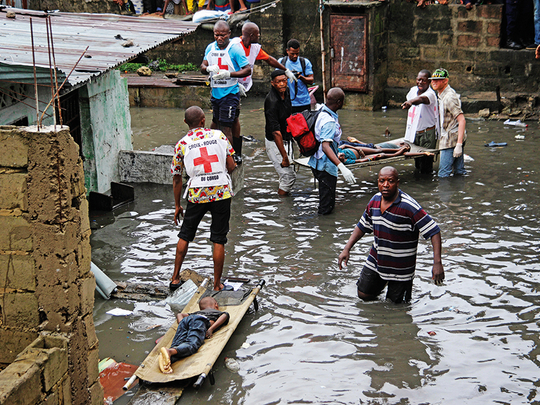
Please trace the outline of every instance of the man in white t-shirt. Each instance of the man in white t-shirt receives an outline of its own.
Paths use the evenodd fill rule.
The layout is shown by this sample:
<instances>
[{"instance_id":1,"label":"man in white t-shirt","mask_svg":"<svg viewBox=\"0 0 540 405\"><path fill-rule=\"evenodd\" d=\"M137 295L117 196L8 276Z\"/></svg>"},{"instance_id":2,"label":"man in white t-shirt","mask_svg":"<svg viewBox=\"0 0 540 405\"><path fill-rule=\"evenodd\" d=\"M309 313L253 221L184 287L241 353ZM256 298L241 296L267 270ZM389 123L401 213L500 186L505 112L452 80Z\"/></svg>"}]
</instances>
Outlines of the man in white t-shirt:
<instances>
[{"instance_id":1,"label":"man in white t-shirt","mask_svg":"<svg viewBox=\"0 0 540 405\"><path fill-rule=\"evenodd\" d=\"M437 141L439 130L439 117L437 99L437 95L430 87L430 82L431 72L427 70L421 70L418 74L416 80L416 86L412 87L407 95L407 101L402 104L402 109L408 109L408 114L406 131L405 136L406 140L426 149L436 149ZM433 169L433 156L427 156L415 159L416 168L422 173L432 173Z\"/></svg>"}]
</instances>

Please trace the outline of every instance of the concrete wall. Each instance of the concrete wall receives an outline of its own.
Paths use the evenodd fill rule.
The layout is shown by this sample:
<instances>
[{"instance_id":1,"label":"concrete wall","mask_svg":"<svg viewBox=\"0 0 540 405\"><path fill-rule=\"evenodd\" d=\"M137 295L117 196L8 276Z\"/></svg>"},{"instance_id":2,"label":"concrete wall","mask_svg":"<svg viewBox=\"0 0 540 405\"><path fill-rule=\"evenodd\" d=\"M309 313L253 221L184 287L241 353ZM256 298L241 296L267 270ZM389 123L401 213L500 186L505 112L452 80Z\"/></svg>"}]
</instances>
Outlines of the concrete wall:
<instances>
[{"instance_id":1,"label":"concrete wall","mask_svg":"<svg viewBox=\"0 0 540 405\"><path fill-rule=\"evenodd\" d=\"M0 363L4 365L14 363L0 374L0 404L99 404L103 402L103 392L98 380L98 343L93 323L93 312L95 281L90 269L90 230L82 164L77 146L71 137L68 128L64 127L55 132L52 127L45 127L39 131L35 128L0 127L0 174L0 303ZM56 332L68 340L67 346L58 341L34 344L44 349L59 347L60 352L24 349L43 332ZM54 371L50 371L50 364L57 364ZM62 389L56 384L67 385L68 389ZM61 365L67 363L67 375ZM18 377L28 382L19 382Z\"/></svg>"},{"instance_id":2,"label":"concrete wall","mask_svg":"<svg viewBox=\"0 0 540 405\"><path fill-rule=\"evenodd\" d=\"M90 191L105 192L109 190L111 181L119 181L118 164L118 151L123 150L132 150L131 135L131 121L129 107L129 97L126 79L121 78L119 71L113 70L93 79L79 91L81 114L81 130L84 160L84 169L86 186Z\"/></svg>"}]
</instances>

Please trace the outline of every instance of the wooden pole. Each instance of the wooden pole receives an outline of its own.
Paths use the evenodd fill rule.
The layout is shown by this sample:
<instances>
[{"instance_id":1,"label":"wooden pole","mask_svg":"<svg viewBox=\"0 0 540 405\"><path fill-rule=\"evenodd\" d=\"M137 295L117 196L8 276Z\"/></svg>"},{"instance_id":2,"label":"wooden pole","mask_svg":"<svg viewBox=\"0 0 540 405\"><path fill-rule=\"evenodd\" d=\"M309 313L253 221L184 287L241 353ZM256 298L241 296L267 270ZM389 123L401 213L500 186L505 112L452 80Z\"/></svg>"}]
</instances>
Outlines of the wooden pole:
<instances>
[{"instance_id":1,"label":"wooden pole","mask_svg":"<svg viewBox=\"0 0 540 405\"><path fill-rule=\"evenodd\" d=\"M323 11L324 7L323 0L319 0L320 27L320 31L321 53L322 77L322 81L324 101L326 104L326 98L327 94L326 83L327 78L326 77L326 53L324 41L324 32L323 15Z\"/></svg>"}]
</instances>

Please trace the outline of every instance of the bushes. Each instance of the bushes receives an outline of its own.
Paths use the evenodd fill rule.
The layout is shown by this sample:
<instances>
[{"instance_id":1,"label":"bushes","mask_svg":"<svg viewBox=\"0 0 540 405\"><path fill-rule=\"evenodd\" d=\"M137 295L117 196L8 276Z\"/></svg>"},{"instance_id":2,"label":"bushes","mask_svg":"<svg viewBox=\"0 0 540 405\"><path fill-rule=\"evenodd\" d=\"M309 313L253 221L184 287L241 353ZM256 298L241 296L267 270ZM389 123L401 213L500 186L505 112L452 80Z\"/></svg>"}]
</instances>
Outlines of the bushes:
<instances>
[{"instance_id":1,"label":"bushes","mask_svg":"<svg viewBox=\"0 0 540 405\"><path fill-rule=\"evenodd\" d=\"M118 70L125 73L135 73L140 67L144 66L148 66L151 70L164 72L169 71L176 71L180 72L191 71L198 71L199 67L191 63L183 64L170 64L165 60L161 60L159 59L148 64L142 63L127 63L123 64L116 68Z\"/></svg>"}]
</instances>

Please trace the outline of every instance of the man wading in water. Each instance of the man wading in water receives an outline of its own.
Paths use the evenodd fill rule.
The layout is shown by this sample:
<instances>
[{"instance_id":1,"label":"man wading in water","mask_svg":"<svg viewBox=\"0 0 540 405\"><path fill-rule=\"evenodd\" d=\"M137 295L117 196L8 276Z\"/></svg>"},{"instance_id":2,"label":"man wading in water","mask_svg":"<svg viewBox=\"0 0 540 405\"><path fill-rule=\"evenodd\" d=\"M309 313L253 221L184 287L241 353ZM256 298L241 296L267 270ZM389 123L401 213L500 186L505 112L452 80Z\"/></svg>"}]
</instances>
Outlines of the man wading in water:
<instances>
[{"instance_id":1,"label":"man wading in water","mask_svg":"<svg viewBox=\"0 0 540 405\"><path fill-rule=\"evenodd\" d=\"M364 234L374 232L374 241L357 284L359 297L366 301L375 299L388 284L387 298L395 303L408 302L411 298L413 280L415 271L417 248L420 232L425 239L432 239L434 262L432 272L432 279L438 284L444 280L444 272L441 259L441 241L440 228L413 198L400 190L398 174L395 168L388 166L380 170L378 177L378 183L379 193L372 197L363 215L354 230L338 259L339 268L347 264L351 248Z\"/></svg>"}]
</instances>

